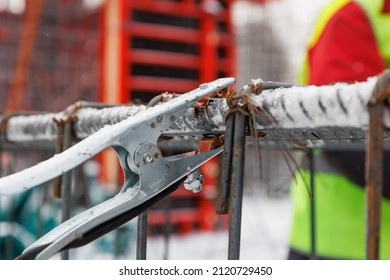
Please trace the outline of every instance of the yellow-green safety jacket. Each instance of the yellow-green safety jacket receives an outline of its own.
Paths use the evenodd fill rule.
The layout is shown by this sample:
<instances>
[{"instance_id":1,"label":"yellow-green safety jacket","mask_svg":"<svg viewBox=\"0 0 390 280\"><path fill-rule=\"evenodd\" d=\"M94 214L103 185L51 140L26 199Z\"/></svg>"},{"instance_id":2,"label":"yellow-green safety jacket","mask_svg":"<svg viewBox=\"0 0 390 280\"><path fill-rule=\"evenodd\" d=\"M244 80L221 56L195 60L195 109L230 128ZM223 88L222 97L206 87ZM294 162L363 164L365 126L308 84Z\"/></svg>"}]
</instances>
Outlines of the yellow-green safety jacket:
<instances>
[{"instance_id":1,"label":"yellow-green safety jacket","mask_svg":"<svg viewBox=\"0 0 390 280\"><path fill-rule=\"evenodd\" d=\"M326 258L349 259L365 259L365 193L363 188L354 183L341 173L329 168L319 168L314 177L315 193L315 230L316 246L315 250L317 255ZM311 250L310 217L310 198L308 193L307 186L310 181L310 175L308 171L303 170L297 174L291 188L294 210L290 243L291 248L302 253L309 254ZM390 17L381 13L383 1L361 0L356 0L366 13L372 26L380 53L388 67L390 64ZM380 255L380 259L390 259L390 200L382 198L382 203ZM315 46L330 19L352 0L338 0L333 2L323 11L315 27L314 32L308 48ZM298 79L301 84L308 84L308 64L307 59ZM323 159L321 153L315 153L314 158L320 163Z\"/></svg>"}]
</instances>

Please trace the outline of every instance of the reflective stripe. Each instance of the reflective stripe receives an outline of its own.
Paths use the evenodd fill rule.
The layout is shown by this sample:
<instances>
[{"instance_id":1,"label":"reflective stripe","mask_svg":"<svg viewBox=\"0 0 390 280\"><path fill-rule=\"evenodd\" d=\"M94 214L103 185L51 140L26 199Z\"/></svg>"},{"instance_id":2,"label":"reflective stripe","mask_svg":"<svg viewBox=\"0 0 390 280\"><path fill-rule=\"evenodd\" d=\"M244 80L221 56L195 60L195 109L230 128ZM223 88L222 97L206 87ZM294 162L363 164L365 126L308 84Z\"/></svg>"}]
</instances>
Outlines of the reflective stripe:
<instances>
[{"instance_id":1,"label":"reflective stripe","mask_svg":"<svg viewBox=\"0 0 390 280\"><path fill-rule=\"evenodd\" d=\"M350 0L336 0L338 1L333 1L330 5L326 7L319 17L316 23L312 37L312 38L309 43L309 49L313 47L317 43L327 24L334 15L336 13L346 5L350 3L352 1Z\"/></svg>"},{"instance_id":2,"label":"reflective stripe","mask_svg":"<svg viewBox=\"0 0 390 280\"><path fill-rule=\"evenodd\" d=\"M326 7L320 15L317 21L307 48L308 51L315 46L329 21L334 15L338 11L347 4L351 2L351 0L336 0ZM298 74L297 83L304 85L308 84L309 66L307 52L303 64Z\"/></svg>"},{"instance_id":3,"label":"reflective stripe","mask_svg":"<svg viewBox=\"0 0 390 280\"><path fill-rule=\"evenodd\" d=\"M297 84L302 85L307 85L309 82L308 78L309 74L309 67L308 56L306 55L304 59L304 62L298 73L297 82Z\"/></svg>"}]
</instances>

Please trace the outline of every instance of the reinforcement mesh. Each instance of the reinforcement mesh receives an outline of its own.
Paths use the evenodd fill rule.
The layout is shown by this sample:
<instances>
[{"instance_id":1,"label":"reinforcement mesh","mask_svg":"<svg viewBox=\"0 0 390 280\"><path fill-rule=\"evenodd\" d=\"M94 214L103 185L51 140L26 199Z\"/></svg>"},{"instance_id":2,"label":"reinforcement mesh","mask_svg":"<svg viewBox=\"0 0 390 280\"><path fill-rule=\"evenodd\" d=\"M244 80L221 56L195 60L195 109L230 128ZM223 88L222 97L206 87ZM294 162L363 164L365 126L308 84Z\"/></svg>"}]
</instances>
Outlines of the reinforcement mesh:
<instances>
[{"instance_id":1,"label":"reinforcement mesh","mask_svg":"<svg viewBox=\"0 0 390 280\"><path fill-rule=\"evenodd\" d=\"M98 14L96 9L91 9L84 0L50 1L43 1L42 7L38 7L39 1L12 0L0 0L0 113L5 112L8 105L8 111L32 110L37 111L57 111L62 110L70 104L78 100L86 100L95 101L98 88L97 77L98 63ZM16 104L10 105L11 93L15 94L15 88L21 84L21 101ZM34 6L38 15L33 21L28 21L28 11ZM26 77L24 85L19 75Z\"/></svg>"}]
</instances>

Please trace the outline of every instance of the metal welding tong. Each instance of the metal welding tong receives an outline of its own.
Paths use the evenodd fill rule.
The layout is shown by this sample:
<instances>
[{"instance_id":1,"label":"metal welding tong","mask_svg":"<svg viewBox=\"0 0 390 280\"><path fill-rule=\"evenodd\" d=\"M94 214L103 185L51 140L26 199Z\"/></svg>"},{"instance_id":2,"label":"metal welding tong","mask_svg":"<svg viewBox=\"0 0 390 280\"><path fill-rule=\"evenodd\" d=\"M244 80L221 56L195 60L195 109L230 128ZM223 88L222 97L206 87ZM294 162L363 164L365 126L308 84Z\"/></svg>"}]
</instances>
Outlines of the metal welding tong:
<instances>
[{"instance_id":1,"label":"metal welding tong","mask_svg":"<svg viewBox=\"0 0 390 280\"><path fill-rule=\"evenodd\" d=\"M121 225L140 214L151 205L178 188L187 175L197 171L198 167L222 151L222 147L207 152L186 156L173 156L164 158L158 148L157 143L159 136L171 126L175 121L201 98L227 87L235 82L234 78L223 78L206 84L202 84L199 88L159 105L150 108L134 116L111 126L107 126L63 152L32 167L0 179L0 195L10 195L25 191L56 177L74 168L109 147L113 148L117 153L125 178L122 189L116 196L69 219L39 239L27 248L19 258L24 259L48 259L56 253L65 249L80 247L90 242Z\"/></svg>"}]
</instances>

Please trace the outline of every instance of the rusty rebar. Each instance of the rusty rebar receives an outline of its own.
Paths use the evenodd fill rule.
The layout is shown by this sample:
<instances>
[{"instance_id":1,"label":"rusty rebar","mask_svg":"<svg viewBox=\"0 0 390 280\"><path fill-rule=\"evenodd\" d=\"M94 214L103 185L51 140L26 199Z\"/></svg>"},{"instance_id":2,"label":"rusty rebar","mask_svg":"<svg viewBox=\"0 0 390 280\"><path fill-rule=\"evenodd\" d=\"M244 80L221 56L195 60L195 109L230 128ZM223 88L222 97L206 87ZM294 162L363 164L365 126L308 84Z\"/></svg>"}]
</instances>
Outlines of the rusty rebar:
<instances>
[{"instance_id":1,"label":"rusty rebar","mask_svg":"<svg viewBox=\"0 0 390 280\"><path fill-rule=\"evenodd\" d=\"M230 114L226 120L226 128L224 140L224 149L222 161L222 168L220 178L219 193L217 213L220 214L228 214L229 210L230 185L231 183L232 161L233 142L234 134L234 124L235 114Z\"/></svg>"},{"instance_id":2,"label":"rusty rebar","mask_svg":"<svg viewBox=\"0 0 390 280\"><path fill-rule=\"evenodd\" d=\"M72 179L74 172L71 170L62 175L61 195L62 199L62 223L70 219L71 209L71 195L72 183ZM63 141L63 151L71 147L73 138L72 139L73 122L69 122L63 126L64 130ZM62 259L67 260L69 259L69 250L64 250L61 254Z\"/></svg>"},{"instance_id":3,"label":"rusty rebar","mask_svg":"<svg viewBox=\"0 0 390 280\"><path fill-rule=\"evenodd\" d=\"M380 235L381 203L383 184L383 139L384 133L383 118L385 102L390 97L390 71L388 70L381 75L376 84L373 91L372 96L368 103L369 123L367 139L365 168L367 200L366 229L366 258L370 260L379 259Z\"/></svg>"},{"instance_id":4,"label":"rusty rebar","mask_svg":"<svg viewBox=\"0 0 390 280\"><path fill-rule=\"evenodd\" d=\"M136 259L139 260L146 260L147 246L147 231L148 211L146 210L138 216L137 229L137 233L136 254Z\"/></svg>"},{"instance_id":5,"label":"rusty rebar","mask_svg":"<svg viewBox=\"0 0 390 280\"><path fill-rule=\"evenodd\" d=\"M59 123L61 124L57 124L57 138L55 148L55 153L58 154L64 151L64 135L65 127L64 123ZM53 197L56 198L61 198L62 196L62 180L63 176L59 176L53 179Z\"/></svg>"},{"instance_id":6,"label":"rusty rebar","mask_svg":"<svg viewBox=\"0 0 390 280\"><path fill-rule=\"evenodd\" d=\"M238 260L240 256L241 226L243 196L244 178L245 159L246 121L246 117L239 112L235 114L234 129L234 135L232 155L232 168L230 190L229 213L229 235L228 258L230 260Z\"/></svg>"}]
</instances>

